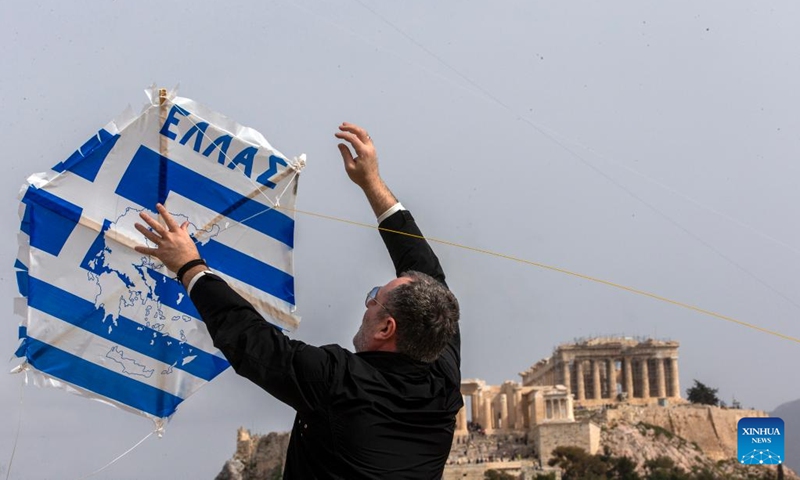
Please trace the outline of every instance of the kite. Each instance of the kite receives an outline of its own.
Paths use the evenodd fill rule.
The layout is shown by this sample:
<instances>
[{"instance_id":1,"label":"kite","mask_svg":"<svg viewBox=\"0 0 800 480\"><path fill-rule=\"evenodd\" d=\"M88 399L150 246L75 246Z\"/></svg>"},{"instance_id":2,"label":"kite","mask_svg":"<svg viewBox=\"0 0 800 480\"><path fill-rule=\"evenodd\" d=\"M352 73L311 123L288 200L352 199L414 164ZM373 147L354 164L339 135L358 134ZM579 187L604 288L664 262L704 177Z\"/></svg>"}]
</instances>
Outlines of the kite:
<instances>
[{"instance_id":1,"label":"kite","mask_svg":"<svg viewBox=\"0 0 800 480\"><path fill-rule=\"evenodd\" d=\"M204 324L182 287L158 260L135 252L133 247L147 242L134 228L140 211L152 212L160 201L179 222L186 222L206 263L272 323L286 330L296 329L293 262L294 212L299 174L305 164L304 154L290 160L277 150L259 133L191 100L153 87L145 91L151 100L139 116L127 111L95 134L73 154L47 172L30 176L21 189L19 251L15 265L20 296L15 302L15 312L22 316L16 355L24 360L13 371L25 372L26 382L68 390L151 418L160 430L184 400L230 366L213 344Z\"/></svg>"}]
</instances>

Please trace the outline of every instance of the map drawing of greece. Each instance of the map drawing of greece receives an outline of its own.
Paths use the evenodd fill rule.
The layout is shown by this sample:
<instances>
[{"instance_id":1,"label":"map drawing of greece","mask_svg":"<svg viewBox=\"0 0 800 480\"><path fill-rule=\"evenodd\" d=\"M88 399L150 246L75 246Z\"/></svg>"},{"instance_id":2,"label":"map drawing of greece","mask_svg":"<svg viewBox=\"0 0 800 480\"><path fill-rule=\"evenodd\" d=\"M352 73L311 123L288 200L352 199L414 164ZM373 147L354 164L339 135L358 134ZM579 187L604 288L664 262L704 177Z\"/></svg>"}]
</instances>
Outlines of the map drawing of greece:
<instances>
[{"instance_id":1,"label":"map drawing of greece","mask_svg":"<svg viewBox=\"0 0 800 480\"><path fill-rule=\"evenodd\" d=\"M158 260L138 253L110 239L107 233L111 231L135 232L133 226L139 219L140 209L129 207L114 221L106 221L97 237L87 252L81 264L86 271L86 279L95 286L96 294L94 301L95 308L102 313L102 321L110 336L123 318L129 324L131 319L136 319L138 333L151 331L145 347L135 350L115 345L105 354L117 371L129 376L150 378L157 370L159 375L170 375L178 361L182 367L196 358L196 351L187 341L186 327L199 316L181 286ZM148 350L164 347L178 347L180 353L169 369L158 369L149 365L150 357L146 356ZM189 232L194 238L200 231L206 240L216 236L221 229L215 224L204 230L198 229L196 225L189 223ZM172 213L178 223L188 222L188 217L180 213ZM141 244L148 242L142 236Z\"/></svg>"}]
</instances>

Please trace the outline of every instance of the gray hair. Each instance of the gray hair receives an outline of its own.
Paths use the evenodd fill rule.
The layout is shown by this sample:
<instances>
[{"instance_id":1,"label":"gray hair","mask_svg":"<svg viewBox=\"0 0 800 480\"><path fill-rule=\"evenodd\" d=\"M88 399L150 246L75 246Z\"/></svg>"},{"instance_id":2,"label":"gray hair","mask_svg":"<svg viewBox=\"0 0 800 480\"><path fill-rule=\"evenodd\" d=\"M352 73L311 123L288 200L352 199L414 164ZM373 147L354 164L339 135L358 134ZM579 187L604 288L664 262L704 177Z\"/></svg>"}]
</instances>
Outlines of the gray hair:
<instances>
[{"instance_id":1,"label":"gray hair","mask_svg":"<svg viewBox=\"0 0 800 480\"><path fill-rule=\"evenodd\" d=\"M448 343L457 333L460 313L458 302L454 294L443 284L427 274L415 271L406 271L400 277L411 278L412 282L400 285L388 293L387 307L396 321L397 351L405 354L416 360L429 363L437 359Z\"/></svg>"}]
</instances>

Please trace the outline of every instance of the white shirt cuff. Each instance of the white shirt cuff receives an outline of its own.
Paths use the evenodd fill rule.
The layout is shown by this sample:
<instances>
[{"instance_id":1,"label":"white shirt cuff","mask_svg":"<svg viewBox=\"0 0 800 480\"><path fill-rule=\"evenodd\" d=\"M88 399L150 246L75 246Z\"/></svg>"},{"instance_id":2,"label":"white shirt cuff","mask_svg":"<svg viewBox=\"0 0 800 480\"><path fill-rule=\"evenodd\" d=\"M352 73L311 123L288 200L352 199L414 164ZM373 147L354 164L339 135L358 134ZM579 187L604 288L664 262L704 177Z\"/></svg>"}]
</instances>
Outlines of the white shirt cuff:
<instances>
[{"instance_id":1,"label":"white shirt cuff","mask_svg":"<svg viewBox=\"0 0 800 480\"><path fill-rule=\"evenodd\" d=\"M400 202L398 202L387 210L377 218L378 225L382 222L387 218L398 211L402 210L406 210Z\"/></svg>"},{"instance_id":2,"label":"white shirt cuff","mask_svg":"<svg viewBox=\"0 0 800 480\"><path fill-rule=\"evenodd\" d=\"M204 275L214 273L210 270L205 270L200 272L191 279L186 289L187 290L187 294L191 295L191 291L198 280Z\"/></svg>"}]
</instances>

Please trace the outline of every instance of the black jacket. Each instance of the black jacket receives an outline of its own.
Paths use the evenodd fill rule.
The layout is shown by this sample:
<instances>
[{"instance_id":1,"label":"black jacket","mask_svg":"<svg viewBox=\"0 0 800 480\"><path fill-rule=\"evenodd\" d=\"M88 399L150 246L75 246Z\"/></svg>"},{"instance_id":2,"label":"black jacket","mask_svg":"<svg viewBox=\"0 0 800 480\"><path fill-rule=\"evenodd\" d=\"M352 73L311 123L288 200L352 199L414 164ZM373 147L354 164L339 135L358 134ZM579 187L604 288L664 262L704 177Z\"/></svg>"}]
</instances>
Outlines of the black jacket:
<instances>
[{"instance_id":1,"label":"black jacket","mask_svg":"<svg viewBox=\"0 0 800 480\"><path fill-rule=\"evenodd\" d=\"M457 413L463 404L460 392L460 335L456 335L437 361L430 364L417 362L403 354L386 352L353 353L337 345L316 347L288 338L277 328L264 321L251 306L218 277L207 275L198 280L191 293L191 298L205 322L217 348L221 350L235 370L296 410L284 475L288 479L440 479L450 450ZM381 230L381 234L398 274L412 269L426 273L444 283L445 277L437 258L426 240ZM398 211L380 224L382 228L422 236L409 211Z\"/></svg>"}]
</instances>

